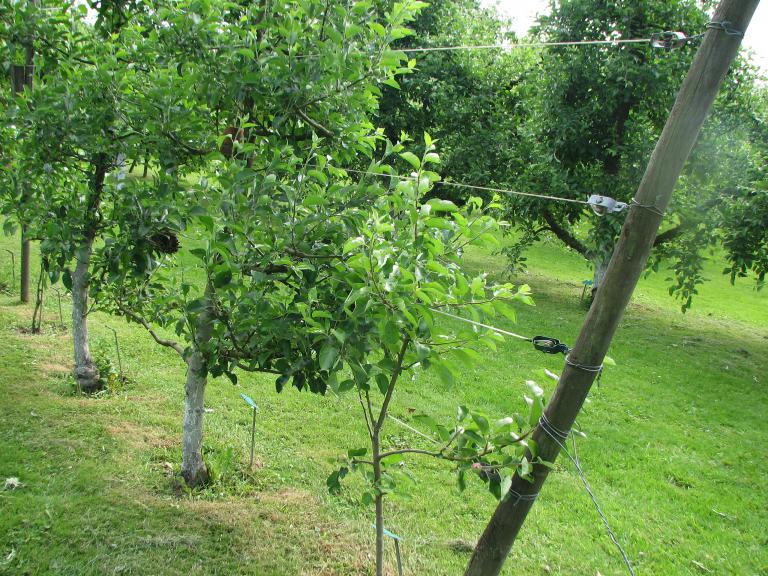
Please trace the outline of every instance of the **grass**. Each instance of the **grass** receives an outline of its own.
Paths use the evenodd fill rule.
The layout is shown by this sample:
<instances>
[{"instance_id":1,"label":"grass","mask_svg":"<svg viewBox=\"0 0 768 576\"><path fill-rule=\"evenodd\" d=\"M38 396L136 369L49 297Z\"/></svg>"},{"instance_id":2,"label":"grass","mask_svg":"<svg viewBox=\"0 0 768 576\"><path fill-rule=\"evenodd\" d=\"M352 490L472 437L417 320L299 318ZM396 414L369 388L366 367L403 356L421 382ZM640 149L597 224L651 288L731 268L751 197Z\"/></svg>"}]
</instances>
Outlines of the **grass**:
<instances>
[{"instance_id":1,"label":"grass","mask_svg":"<svg viewBox=\"0 0 768 576\"><path fill-rule=\"evenodd\" d=\"M97 398L84 398L71 391L69 332L54 328L59 314L51 294L43 336L21 334L32 313L12 296L0 296L0 481L16 476L23 485L13 490L0 488L0 574L181 574L328 575L371 574L374 512L359 502L360 480L352 477L341 496L328 495L325 484L334 457L367 441L352 397L319 397L290 390L276 395L271 378L243 375L237 388L223 380L211 381L207 395L206 449L221 479L207 489L189 493L177 481L184 369L177 356L154 345L141 328L95 313L91 323L93 349L116 362L111 326L117 330L129 384ZM768 575L768 513L765 506L768 395L765 378L768 354L768 300L746 282L730 287L715 265L691 312L683 316L667 294L663 273L644 279L610 349L619 366L608 369L579 423L588 436L579 442L579 453L592 486L640 574L689 574ZM460 574L468 559L466 544L477 539L496 504L478 480L460 495L447 464L412 458L405 464L418 480L410 499L392 498L387 502L388 528L402 536L406 574L435 575ZM504 574L623 575L623 567L573 469L562 459L539 499L507 563ZM526 379L534 379L550 393L554 384L543 376L542 368L559 371L563 358L545 356L514 340L463 373L450 389L426 372L402 383L393 405L393 414L409 421L415 411L449 419L461 403L501 416L521 408ZM545 333L572 343L585 313L579 302L582 280L591 276L579 258L545 242L531 251L529 273L514 280L532 285L538 306L520 310L517 325L502 324L518 333ZM250 414L238 394L246 391L260 404L256 442L257 470L248 472ZM472 266L501 273L500 258L479 252L471 254ZM388 442L419 444L411 433L391 423L386 429ZM0 248L16 248L12 239L1 239Z\"/></svg>"}]
</instances>

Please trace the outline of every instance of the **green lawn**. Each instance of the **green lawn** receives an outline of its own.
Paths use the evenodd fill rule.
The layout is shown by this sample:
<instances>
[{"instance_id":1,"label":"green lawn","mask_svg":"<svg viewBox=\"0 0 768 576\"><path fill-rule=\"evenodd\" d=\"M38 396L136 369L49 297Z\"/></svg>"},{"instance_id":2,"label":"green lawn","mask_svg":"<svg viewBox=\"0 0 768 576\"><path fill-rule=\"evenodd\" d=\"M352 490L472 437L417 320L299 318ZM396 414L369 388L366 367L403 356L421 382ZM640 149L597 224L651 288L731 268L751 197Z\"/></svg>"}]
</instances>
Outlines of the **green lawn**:
<instances>
[{"instance_id":1,"label":"green lawn","mask_svg":"<svg viewBox=\"0 0 768 576\"><path fill-rule=\"evenodd\" d=\"M118 331L124 364L133 382L124 390L90 399L73 394L69 376L69 333L51 327L58 317L54 294L49 294L46 331L41 337L22 334L32 310L15 304L15 297L0 296L0 481L17 476L23 485L14 490L0 490L0 574L170 574L339 575L372 573L373 511L359 503L360 480L352 478L341 496L328 495L325 485L333 457L367 441L352 397L319 397L290 390L276 395L271 378L242 375L238 388L224 380L212 381L208 391L207 449L223 480L204 490L188 494L171 474L178 470L184 367L173 353L154 345L141 328L95 313L91 323L93 349L116 360L111 326ZM768 575L767 444L768 292L756 292L748 281L731 288L714 264L691 312L683 316L667 294L664 273L644 279L610 350L619 366L608 369L579 423L588 437L579 441L579 453L592 486L640 575ZM418 480L411 499L388 500L388 527L403 537L406 575L460 575L469 555L460 544L477 539L496 503L478 480L460 495L447 464L413 458L405 464ZM506 566L505 574L620 575L624 569L573 469L562 460L543 491ZM563 359L534 352L526 343L511 340L464 373L450 389L427 373L402 383L393 406L394 415L409 421L414 410L449 419L461 403L501 416L521 408L526 379L534 379L550 392L554 384L543 376L542 368L559 371ZM533 286L537 307L520 309L518 324L498 323L524 334L543 333L573 343L585 311L579 304L581 281L591 275L579 258L550 243L532 249L529 273L513 280ZM238 394L246 390L262 406L257 425L257 472L247 473L250 415ZM503 263L494 255L472 253L472 266L500 273ZM419 444L416 436L392 423L386 428L389 442ZM0 253L0 280L8 278L5 251ZM16 248L12 239L1 238L0 248ZM226 466L229 447L236 462Z\"/></svg>"}]
</instances>

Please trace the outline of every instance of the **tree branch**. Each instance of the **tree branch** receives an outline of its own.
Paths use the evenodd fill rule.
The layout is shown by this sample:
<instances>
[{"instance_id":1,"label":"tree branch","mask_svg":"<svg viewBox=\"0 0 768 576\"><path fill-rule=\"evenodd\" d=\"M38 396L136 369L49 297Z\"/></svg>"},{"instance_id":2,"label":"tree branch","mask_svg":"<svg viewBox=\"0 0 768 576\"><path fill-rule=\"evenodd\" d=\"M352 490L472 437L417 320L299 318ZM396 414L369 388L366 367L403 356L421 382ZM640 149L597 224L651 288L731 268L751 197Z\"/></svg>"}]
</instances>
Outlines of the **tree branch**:
<instances>
[{"instance_id":1,"label":"tree branch","mask_svg":"<svg viewBox=\"0 0 768 576\"><path fill-rule=\"evenodd\" d=\"M143 326L157 343L163 346L171 348L177 352L183 359L184 353L184 348L177 342L159 337L159 336L144 318L126 308L118 302L117 307L124 316Z\"/></svg>"},{"instance_id":2,"label":"tree branch","mask_svg":"<svg viewBox=\"0 0 768 576\"><path fill-rule=\"evenodd\" d=\"M297 116L323 136L328 137L333 137L334 133L330 130L318 122L309 117L305 112L301 110L296 111Z\"/></svg>"},{"instance_id":3,"label":"tree branch","mask_svg":"<svg viewBox=\"0 0 768 576\"><path fill-rule=\"evenodd\" d=\"M673 240L679 236L684 232L685 228L682 224L677 226L657 235L655 239L653 244L654 248L669 242Z\"/></svg>"},{"instance_id":4,"label":"tree branch","mask_svg":"<svg viewBox=\"0 0 768 576\"><path fill-rule=\"evenodd\" d=\"M588 251L587 247L574 236L563 226L556 219L548 210L543 210L543 217L549 229L565 244L586 258Z\"/></svg>"}]
</instances>

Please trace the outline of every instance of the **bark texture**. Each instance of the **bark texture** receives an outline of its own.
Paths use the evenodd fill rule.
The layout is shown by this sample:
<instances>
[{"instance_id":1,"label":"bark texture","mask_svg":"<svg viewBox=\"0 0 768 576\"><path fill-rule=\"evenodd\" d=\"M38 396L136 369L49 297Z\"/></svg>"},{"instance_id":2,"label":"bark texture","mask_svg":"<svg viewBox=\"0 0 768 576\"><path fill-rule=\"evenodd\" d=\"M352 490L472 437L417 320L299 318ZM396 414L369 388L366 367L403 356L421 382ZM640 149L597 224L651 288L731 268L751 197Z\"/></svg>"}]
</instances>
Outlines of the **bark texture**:
<instances>
[{"instance_id":1,"label":"bark texture","mask_svg":"<svg viewBox=\"0 0 768 576\"><path fill-rule=\"evenodd\" d=\"M72 277L72 331L75 363L74 370L74 375L80 390L86 393L96 392L100 387L100 377L99 372L93 361L89 348L87 319L88 307L88 293L90 281L90 261L93 244L93 238L85 240L78 250L76 256L76 264Z\"/></svg>"},{"instance_id":2,"label":"bark texture","mask_svg":"<svg viewBox=\"0 0 768 576\"><path fill-rule=\"evenodd\" d=\"M187 373L185 389L185 404L183 426L182 451L182 466L181 473L188 486L193 487L205 484L209 479L209 474L202 455L202 447L204 415L204 400L207 381L207 372L204 356L199 350L208 343L211 337L212 329L212 315L208 307L199 316L197 323L195 345L187 360Z\"/></svg>"}]
</instances>

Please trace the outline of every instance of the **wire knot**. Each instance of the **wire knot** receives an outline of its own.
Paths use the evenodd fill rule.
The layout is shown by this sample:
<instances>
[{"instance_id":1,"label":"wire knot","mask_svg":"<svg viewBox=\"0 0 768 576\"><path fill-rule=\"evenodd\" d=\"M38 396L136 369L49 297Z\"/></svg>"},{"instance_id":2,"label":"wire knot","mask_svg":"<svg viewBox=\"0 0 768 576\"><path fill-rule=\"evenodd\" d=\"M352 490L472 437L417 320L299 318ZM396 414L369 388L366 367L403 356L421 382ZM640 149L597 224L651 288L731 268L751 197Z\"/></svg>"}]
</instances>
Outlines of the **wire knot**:
<instances>
[{"instance_id":1,"label":"wire knot","mask_svg":"<svg viewBox=\"0 0 768 576\"><path fill-rule=\"evenodd\" d=\"M632 205L649 211L656 215L657 215L663 218L666 213L656 206L652 204L640 204L637 200L633 198L630 203Z\"/></svg>"},{"instance_id":2,"label":"wire knot","mask_svg":"<svg viewBox=\"0 0 768 576\"><path fill-rule=\"evenodd\" d=\"M567 354L564 362L569 365L575 368L588 372L595 373L597 374L597 378L596 382L598 386L600 386L601 380L602 375L604 366L602 364L598 366L588 365L577 363L571 360Z\"/></svg>"},{"instance_id":3,"label":"wire knot","mask_svg":"<svg viewBox=\"0 0 768 576\"><path fill-rule=\"evenodd\" d=\"M532 502L536 500L539 495L539 493L526 494L522 494L510 488L505 496L505 500L511 496L515 496L515 501L528 501Z\"/></svg>"},{"instance_id":4,"label":"wire knot","mask_svg":"<svg viewBox=\"0 0 768 576\"><path fill-rule=\"evenodd\" d=\"M742 38L744 37L744 32L734 27L732 22L728 21L724 21L718 22L714 21L710 21L706 26L707 29L721 30L727 34L727 35Z\"/></svg>"},{"instance_id":5,"label":"wire knot","mask_svg":"<svg viewBox=\"0 0 768 576\"><path fill-rule=\"evenodd\" d=\"M551 437L558 442L565 441L568 437L571 431L564 431L553 425L546 415L547 414L543 412L539 420L539 425L543 431Z\"/></svg>"}]
</instances>

